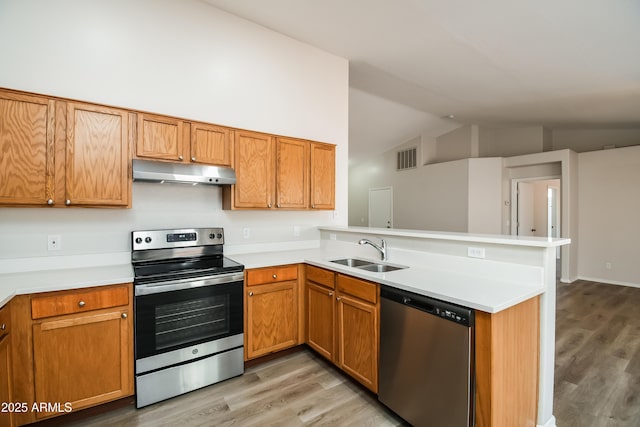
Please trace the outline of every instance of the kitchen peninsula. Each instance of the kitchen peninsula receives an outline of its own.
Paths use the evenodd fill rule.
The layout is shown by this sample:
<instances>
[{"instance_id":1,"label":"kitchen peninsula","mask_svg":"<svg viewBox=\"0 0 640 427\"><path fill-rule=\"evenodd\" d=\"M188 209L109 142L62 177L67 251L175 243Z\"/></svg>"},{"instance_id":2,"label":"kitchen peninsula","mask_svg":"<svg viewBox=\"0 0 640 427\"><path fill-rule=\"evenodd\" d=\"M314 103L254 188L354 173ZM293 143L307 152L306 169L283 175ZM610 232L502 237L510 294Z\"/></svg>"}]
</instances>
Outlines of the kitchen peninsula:
<instances>
[{"instance_id":1,"label":"kitchen peninsula","mask_svg":"<svg viewBox=\"0 0 640 427\"><path fill-rule=\"evenodd\" d=\"M555 324L555 281L556 247L571 243L569 239L521 238L510 236L498 236L354 227L319 227L320 239L293 247L286 242L265 248L228 245L226 252L231 258L245 265L247 270L292 264L312 266L362 280L405 290L472 308L488 319L508 312L514 307L539 298L539 348L537 418L537 426L552 426L556 423L552 414ZM59 269L50 274L42 271L24 271L0 275L0 301L6 304L14 295L63 290L64 271ZM121 262L112 266L77 265L68 272L81 271L86 283L70 275L70 288L95 286L129 282L130 267ZM357 241L366 237L376 242L385 238L389 263L407 268L381 273L368 271L334 263L335 259L356 257L375 261L380 259L379 253L369 245L361 246ZM501 425L489 416L486 421L477 420L477 425ZM127 258L125 253L112 259L121 261ZM95 278L90 273L94 267L96 272ZM66 260L70 268L73 260Z\"/></svg>"}]
</instances>

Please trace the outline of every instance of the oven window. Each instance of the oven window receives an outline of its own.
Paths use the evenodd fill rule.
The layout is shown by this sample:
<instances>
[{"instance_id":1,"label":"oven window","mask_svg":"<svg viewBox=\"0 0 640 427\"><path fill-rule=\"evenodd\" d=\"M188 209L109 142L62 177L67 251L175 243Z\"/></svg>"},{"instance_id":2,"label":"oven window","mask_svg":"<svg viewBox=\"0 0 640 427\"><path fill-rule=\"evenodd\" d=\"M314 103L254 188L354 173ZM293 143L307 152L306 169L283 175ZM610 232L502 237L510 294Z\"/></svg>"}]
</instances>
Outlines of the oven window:
<instances>
[{"instance_id":1,"label":"oven window","mask_svg":"<svg viewBox=\"0 0 640 427\"><path fill-rule=\"evenodd\" d=\"M201 343L243 333L243 282L239 281L226 284L193 288L189 289L135 297L135 311L136 337L135 341L136 355L138 359L187 347Z\"/></svg>"},{"instance_id":2,"label":"oven window","mask_svg":"<svg viewBox=\"0 0 640 427\"><path fill-rule=\"evenodd\" d=\"M228 319L229 295L213 296L182 302L159 305L155 307L155 321L156 349L160 350L184 344L207 339L228 333L229 329Z\"/></svg>"}]
</instances>

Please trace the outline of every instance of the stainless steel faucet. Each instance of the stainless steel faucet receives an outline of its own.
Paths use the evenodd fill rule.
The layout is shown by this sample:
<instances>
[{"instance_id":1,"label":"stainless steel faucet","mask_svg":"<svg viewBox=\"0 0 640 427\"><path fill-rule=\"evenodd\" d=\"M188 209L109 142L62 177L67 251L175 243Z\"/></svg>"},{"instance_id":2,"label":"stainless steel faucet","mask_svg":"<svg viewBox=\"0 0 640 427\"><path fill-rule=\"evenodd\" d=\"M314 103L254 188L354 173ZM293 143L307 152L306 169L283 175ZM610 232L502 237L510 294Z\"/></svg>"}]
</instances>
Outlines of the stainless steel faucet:
<instances>
[{"instance_id":1,"label":"stainless steel faucet","mask_svg":"<svg viewBox=\"0 0 640 427\"><path fill-rule=\"evenodd\" d=\"M381 239L381 245L377 245L377 244L368 239L362 239L359 241L359 245L368 244L372 246L380 252L381 258L382 261L386 261L387 259L386 243L384 239Z\"/></svg>"}]
</instances>

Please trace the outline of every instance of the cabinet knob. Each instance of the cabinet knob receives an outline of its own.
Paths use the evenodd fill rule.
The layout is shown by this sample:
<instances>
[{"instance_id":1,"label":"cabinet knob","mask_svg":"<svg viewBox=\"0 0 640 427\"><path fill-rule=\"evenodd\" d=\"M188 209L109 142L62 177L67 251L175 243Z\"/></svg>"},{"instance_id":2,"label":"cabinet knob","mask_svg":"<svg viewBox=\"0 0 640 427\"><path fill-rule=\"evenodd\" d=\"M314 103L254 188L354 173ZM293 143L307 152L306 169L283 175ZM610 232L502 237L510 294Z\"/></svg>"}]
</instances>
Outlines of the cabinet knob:
<instances>
[{"instance_id":1,"label":"cabinet knob","mask_svg":"<svg viewBox=\"0 0 640 427\"><path fill-rule=\"evenodd\" d=\"M333 296L334 293L333 292L329 292L328 294L329 296Z\"/></svg>"},{"instance_id":2,"label":"cabinet knob","mask_svg":"<svg viewBox=\"0 0 640 427\"><path fill-rule=\"evenodd\" d=\"M191 157L191 161L195 162L196 161L196 157Z\"/></svg>"},{"instance_id":3,"label":"cabinet knob","mask_svg":"<svg viewBox=\"0 0 640 427\"><path fill-rule=\"evenodd\" d=\"M127 313L122 313L121 316L122 319L126 319L128 317Z\"/></svg>"},{"instance_id":4,"label":"cabinet knob","mask_svg":"<svg viewBox=\"0 0 640 427\"><path fill-rule=\"evenodd\" d=\"M273 279L276 279L277 277L276 273L275 275L274 273L272 276Z\"/></svg>"},{"instance_id":5,"label":"cabinet knob","mask_svg":"<svg viewBox=\"0 0 640 427\"><path fill-rule=\"evenodd\" d=\"M267 207L270 208L272 207L272 204L270 203L268 203Z\"/></svg>"},{"instance_id":6,"label":"cabinet knob","mask_svg":"<svg viewBox=\"0 0 640 427\"><path fill-rule=\"evenodd\" d=\"M336 301L340 301L341 299L341 297L337 297L336 300Z\"/></svg>"},{"instance_id":7,"label":"cabinet knob","mask_svg":"<svg viewBox=\"0 0 640 427\"><path fill-rule=\"evenodd\" d=\"M54 203L53 199L48 199L47 202L48 205L53 205Z\"/></svg>"},{"instance_id":8,"label":"cabinet knob","mask_svg":"<svg viewBox=\"0 0 640 427\"><path fill-rule=\"evenodd\" d=\"M312 204L311 206L314 210L315 208L315 204Z\"/></svg>"},{"instance_id":9,"label":"cabinet knob","mask_svg":"<svg viewBox=\"0 0 640 427\"><path fill-rule=\"evenodd\" d=\"M249 295L250 297L253 296L253 292L249 292Z\"/></svg>"},{"instance_id":10,"label":"cabinet knob","mask_svg":"<svg viewBox=\"0 0 640 427\"><path fill-rule=\"evenodd\" d=\"M65 201L65 205L71 205L71 201L70 199L66 199Z\"/></svg>"},{"instance_id":11,"label":"cabinet knob","mask_svg":"<svg viewBox=\"0 0 640 427\"><path fill-rule=\"evenodd\" d=\"M87 304L85 302L81 300L82 301L79 301L78 305L79 307L83 307Z\"/></svg>"},{"instance_id":12,"label":"cabinet knob","mask_svg":"<svg viewBox=\"0 0 640 427\"><path fill-rule=\"evenodd\" d=\"M179 155L178 158L179 160L183 160L185 158L181 155Z\"/></svg>"}]
</instances>

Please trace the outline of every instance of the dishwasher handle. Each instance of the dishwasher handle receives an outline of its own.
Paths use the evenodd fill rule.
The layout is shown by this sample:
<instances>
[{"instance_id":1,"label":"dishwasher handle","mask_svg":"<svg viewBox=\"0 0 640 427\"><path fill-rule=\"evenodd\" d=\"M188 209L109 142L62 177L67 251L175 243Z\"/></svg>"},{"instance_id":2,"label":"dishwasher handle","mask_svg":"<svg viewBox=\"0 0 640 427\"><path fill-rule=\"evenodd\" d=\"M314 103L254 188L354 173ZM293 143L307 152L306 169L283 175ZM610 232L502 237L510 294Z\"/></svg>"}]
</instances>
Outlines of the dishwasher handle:
<instances>
[{"instance_id":1,"label":"dishwasher handle","mask_svg":"<svg viewBox=\"0 0 640 427\"><path fill-rule=\"evenodd\" d=\"M469 327L474 326L475 320L474 310L472 309L418 294L383 285L380 292L381 297L430 314L446 320L451 321Z\"/></svg>"}]
</instances>

